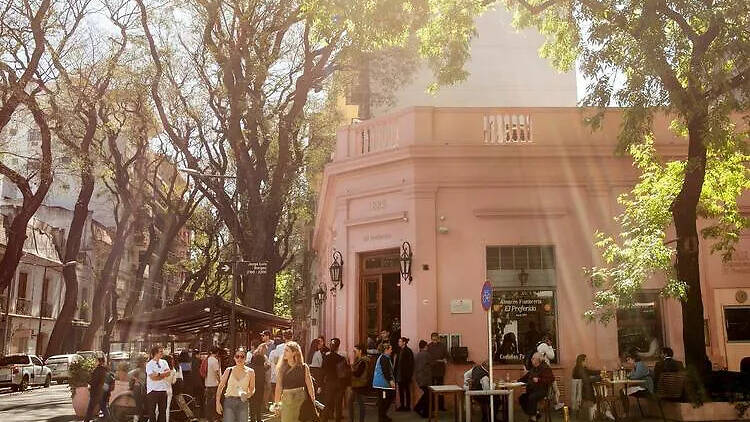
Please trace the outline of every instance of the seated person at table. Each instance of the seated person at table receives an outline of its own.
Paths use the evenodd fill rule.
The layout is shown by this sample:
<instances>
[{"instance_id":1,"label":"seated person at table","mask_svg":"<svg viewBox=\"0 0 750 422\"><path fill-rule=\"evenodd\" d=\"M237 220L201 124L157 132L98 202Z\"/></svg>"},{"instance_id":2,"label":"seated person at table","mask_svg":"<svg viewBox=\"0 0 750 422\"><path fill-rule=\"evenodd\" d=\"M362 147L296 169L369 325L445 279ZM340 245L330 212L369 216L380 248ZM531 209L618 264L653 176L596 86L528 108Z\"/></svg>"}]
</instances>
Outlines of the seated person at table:
<instances>
[{"instance_id":1,"label":"seated person at table","mask_svg":"<svg viewBox=\"0 0 750 422\"><path fill-rule=\"evenodd\" d=\"M543 355L538 352L533 354L531 361L532 366L524 376L519 379L519 381L526 383L526 392L519 397L519 401L524 412L528 415L531 422L534 422L542 418L538 410L538 403L547 396L551 385L554 380L554 376L551 369L547 363L543 361Z\"/></svg>"},{"instance_id":2,"label":"seated person at table","mask_svg":"<svg viewBox=\"0 0 750 422\"><path fill-rule=\"evenodd\" d=\"M476 365L464 373L464 386L470 390L491 390L492 388L489 377L488 362L484 361L481 365ZM490 396L477 396L471 398L481 405L482 416L482 422L489 422L490 418ZM500 400L498 397L493 400L496 416L498 409Z\"/></svg>"},{"instance_id":3,"label":"seated person at table","mask_svg":"<svg viewBox=\"0 0 750 422\"><path fill-rule=\"evenodd\" d=\"M662 373L667 373L671 372L673 373L682 371L684 369L684 365L681 361L673 359L674 353L672 349L668 347L663 347L661 351L662 360L658 361L655 365L654 370L654 376L653 378L654 382L658 384Z\"/></svg>"},{"instance_id":4,"label":"seated person at table","mask_svg":"<svg viewBox=\"0 0 750 422\"><path fill-rule=\"evenodd\" d=\"M599 370L589 369L586 364L586 360L587 356L584 354L579 354L576 359L576 364L572 373L572 379L578 379L582 380L582 400L587 401L594 401L593 383L600 381Z\"/></svg>"},{"instance_id":5,"label":"seated person at table","mask_svg":"<svg viewBox=\"0 0 750 422\"><path fill-rule=\"evenodd\" d=\"M654 383L648 366L642 361L637 350L632 350L626 358L626 363L633 368L627 377L632 380L642 380L646 382L639 385L628 387L625 393L628 395L642 397L654 392Z\"/></svg>"}]
</instances>

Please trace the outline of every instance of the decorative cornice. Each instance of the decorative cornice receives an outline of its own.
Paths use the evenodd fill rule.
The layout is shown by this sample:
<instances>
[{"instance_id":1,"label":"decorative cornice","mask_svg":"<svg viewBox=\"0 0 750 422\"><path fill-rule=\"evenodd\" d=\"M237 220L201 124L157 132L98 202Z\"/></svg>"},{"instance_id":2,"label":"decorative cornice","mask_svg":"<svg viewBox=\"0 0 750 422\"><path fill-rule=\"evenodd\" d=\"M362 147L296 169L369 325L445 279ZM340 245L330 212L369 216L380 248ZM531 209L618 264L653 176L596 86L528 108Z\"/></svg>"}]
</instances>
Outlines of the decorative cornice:
<instances>
[{"instance_id":1,"label":"decorative cornice","mask_svg":"<svg viewBox=\"0 0 750 422\"><path fill-rule=\"evenodd\" d=\"M478 218L501 219L524 218L560 218L566 216L569 210L562 208L548 208L544 209L536 208L484 208L482 209L474 209L473 212L474 216Z\"/></svg>"},{"instance_id":2,"label":"decorative cornice","mask_svg":"<svg viewBox=\"0 0 750 422\"><path fill-rule=\"evenodd\" d=\"M407 211L398 212L378 215L376 216L352 219L346 220L345 225L348 227L352 227L386 222L395 221L408 221Z\"/></svg>"}]
</instances>

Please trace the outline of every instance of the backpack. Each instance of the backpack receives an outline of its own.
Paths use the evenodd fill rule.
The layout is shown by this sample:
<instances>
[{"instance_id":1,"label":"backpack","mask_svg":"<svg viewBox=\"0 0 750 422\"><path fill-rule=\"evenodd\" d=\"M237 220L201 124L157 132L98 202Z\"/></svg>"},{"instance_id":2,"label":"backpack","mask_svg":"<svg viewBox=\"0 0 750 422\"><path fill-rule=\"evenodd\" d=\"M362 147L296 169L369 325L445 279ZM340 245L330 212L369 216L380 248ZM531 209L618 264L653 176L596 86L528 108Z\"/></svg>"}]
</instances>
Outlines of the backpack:
<instances>
[{"instance_id":1,"label":"backpack","mask_svg":"<svg viewBox=\"0 0 750 422\"><path fill-rule=\"evenodd\" d=\"M338 380L339 380L340 386L345 387L351 384L352 371L350 366L347 362L346 358L339 355L338 363L337 361L336 366L336 372Z\"/></svg>"},{"instance_id":2,"label":"backpack","mask_svg":"<svg viewBox=\"0 0 750 422\"><path fill-rule=\"evenodd\" d=\"M199 369L199 373L201 377L205 379L207 377L208 367L208 358L207 358L203 360L202 361Z\"/></svg>"}]
</instances>

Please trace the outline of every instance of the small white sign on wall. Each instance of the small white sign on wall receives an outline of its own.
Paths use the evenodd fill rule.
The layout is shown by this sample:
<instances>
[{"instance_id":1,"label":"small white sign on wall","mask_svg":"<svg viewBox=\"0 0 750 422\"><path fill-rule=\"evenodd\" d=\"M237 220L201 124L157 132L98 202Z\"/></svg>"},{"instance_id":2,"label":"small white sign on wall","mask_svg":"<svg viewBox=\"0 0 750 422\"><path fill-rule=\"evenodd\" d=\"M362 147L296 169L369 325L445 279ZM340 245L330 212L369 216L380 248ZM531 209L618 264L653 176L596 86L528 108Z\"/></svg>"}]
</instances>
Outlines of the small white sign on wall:
<instances>
[{"instance_id":1,"label":"small white sign on wall","mask_svg":"<svg viewBox=\"0 0 750 422\"><path fill-rule=\"evenodd\" d=\"M450 309L452 314L467 314L472 313L473 309L473 301L470 299L455 299L450 302Z\"/></svg>"}]
</instances>

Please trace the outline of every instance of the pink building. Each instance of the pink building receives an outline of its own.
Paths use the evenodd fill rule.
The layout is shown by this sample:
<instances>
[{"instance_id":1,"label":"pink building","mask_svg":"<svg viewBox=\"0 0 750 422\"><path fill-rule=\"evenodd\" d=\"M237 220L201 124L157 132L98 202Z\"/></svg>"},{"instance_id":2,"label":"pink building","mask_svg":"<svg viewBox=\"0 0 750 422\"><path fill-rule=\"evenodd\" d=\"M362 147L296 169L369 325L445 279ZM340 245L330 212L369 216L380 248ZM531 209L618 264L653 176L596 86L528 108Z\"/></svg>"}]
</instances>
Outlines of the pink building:
<instances>
[{"instance_id":1,"label":"pink building","mask_svg":"<svg viewBox=\"0 0 750 422\"><path fill-rule=\"evenodd\" d=\"M583 125L581 108L450 108L412 107L339 130L334 161L326 167L312 244L318 255L316 278L329 294L314 316L314 325L328 337L340 337L347 351L387 328L411 339L411 348L434 331L444 335L450 347L468 347L468 360L481 361L487 358L487 317L480 304L480 289L485 280L493 282L496 308L493 329L495 333L497 372L515 377L522 370L518 358L546 332L552 335L557 352L555 372L568 378L577 354L587 353L591 367L619 367L619 356L633 346L647 354L664 345L674 348L677 358L683 359L680 303L658 297L659 280L653 280L641 293L637 310L619 311L617 320L607 326L584 322L582 315L590 305L592 291L581 269L598 263L593 242L595 231L617 232L613 217L621 211L615 199L634 184L638 175L629 158L614 156L621 111L609 110L602 129L595 132ZM723 264L720 257L709 253L710 243L701 242L703 291L706 326L709 341L706 347L712 362L738 371L740 358L750 355L750 303L745 292L750 292L750 239L743 237L733 260ZM656 118L655 135L660 154L684 156L685 142L669 132L666 118ZM343 254L343 287L332 292L329 270L334 250ZM399 275L399 253L403 242L409 242L413 252L411 283ZM453 364L446 383L456 382L465 365Z\"/></svg>"}]
</instances>

